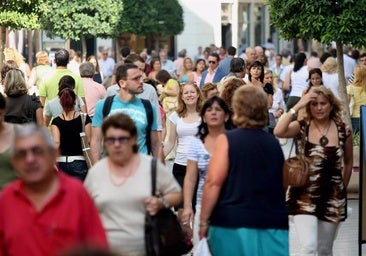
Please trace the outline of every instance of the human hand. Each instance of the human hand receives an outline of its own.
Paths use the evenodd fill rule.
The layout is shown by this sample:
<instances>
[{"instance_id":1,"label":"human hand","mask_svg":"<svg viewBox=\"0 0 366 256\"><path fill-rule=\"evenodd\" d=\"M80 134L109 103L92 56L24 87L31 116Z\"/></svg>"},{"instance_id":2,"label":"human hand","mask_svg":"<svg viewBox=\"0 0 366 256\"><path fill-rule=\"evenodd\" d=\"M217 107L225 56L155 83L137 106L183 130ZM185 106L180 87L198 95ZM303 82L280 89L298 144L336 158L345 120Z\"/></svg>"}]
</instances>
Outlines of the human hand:
<instances>
[{"instance_id":1,"label":"human hand","mask_svg":"<svg viewBox=\"0 0 366 256\"><path fill-rule=\"evenodd\" d=\"M313 92L306 93L308 94L303 95L299 101L293 108L297 111L302 108L306 106L309 102L313 101L317 100L316 99L319 95Z\"/></svg>"},{"instance_id":2,"label":"human hand","mask_svg":"<svg viewBox=\"0 0 366 256\"><path fill-rule=\"evenodd\" d=\"M190 224L192 219L193 219L193 213L192 208L184 208L182 214L180 218L182 225L188 225Z\"/></svg>"},{"instance_id":3,"label":"human hand","mask_svg":"<svg viewBox=\"0 0 366 256\"><path fill-rule=\"evenodd\" d=\"M162 207L162 201L158 198L154 196L149 196L145 201L145 203L146 211L152 216L156 215L158 212Z\"/></svg>"}]
</instances>

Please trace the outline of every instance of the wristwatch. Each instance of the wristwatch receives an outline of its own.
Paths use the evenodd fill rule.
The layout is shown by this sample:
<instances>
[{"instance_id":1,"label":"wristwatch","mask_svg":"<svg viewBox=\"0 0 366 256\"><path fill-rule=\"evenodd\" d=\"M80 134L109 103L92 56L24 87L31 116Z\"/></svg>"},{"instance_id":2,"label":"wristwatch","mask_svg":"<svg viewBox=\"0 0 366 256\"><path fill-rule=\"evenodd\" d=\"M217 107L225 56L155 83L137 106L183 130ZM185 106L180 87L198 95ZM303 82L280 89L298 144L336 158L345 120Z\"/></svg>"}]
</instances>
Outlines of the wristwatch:
<instances>
[{"instance_id":1,"label":"wristwatch","mask_svg":"<svg viewBox=\"0 0 366 256\"><path fill-rule=\"evenodd\" d=\"M166 197L161 197L161 198L164 208L168 209L169 207L170 209L170 205L169 202L164 198Z\"/></svg>"},{"instance_id":2,"label":"wristwatch","mask_svg":"<svg viewBox=\"0 0 366 256\"><path fill-rule=\"evenodd\" d=\"M296 115L296 113L297 113L295 109L291 108L289 111L289 113L293 114L291 115Z\"/></svg>"}]
</instances>

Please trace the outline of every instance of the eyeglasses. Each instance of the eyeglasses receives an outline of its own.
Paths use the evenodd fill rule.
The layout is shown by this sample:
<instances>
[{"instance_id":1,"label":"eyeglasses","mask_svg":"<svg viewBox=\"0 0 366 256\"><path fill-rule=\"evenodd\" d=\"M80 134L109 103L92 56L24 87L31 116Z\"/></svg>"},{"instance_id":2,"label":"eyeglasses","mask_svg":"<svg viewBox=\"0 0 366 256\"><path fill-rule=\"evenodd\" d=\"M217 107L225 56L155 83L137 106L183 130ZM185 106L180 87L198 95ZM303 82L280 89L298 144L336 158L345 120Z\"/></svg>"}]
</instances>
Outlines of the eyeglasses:
<instances>
[{"instance_id":1,"label":"eyeglasses","mask_svg":"<svg viewBox=\"0 0 366 256\"><path fill-rule=\"evenodd\" d=\"M29 149L19 150L20 151L15 151L13 157L18 160L24 160L27 156L30 151L35 157L39 157L45 154L46 150L44 148L37 146L36 146Z\"/></svg>"},{"instance_id":2,"label":"eyeglasses","mask_svg":"<svg viewBox=\"0 0 366 256\"><path fill-rule=\"evenodd\" d=\"M216 64L216 61L208 61L209 64Z\"/></svg>"},{"instance_id":3,"label":"eyeglasses","mask_svg":"<svg viewBox=\"0 0 366 256\"><path fill-rule=\"evenodd\" d=\"M143 76L141 75L134 78L128 79L126 80L139 81L143 79Z\"/></svg>"},{"instance_id":4,"label":"eyeglasses","mask_svg":"<svg viewBox=\"0 0 366 256\"><path fill-rule=\"evenodd\" d=\"M116 137L118 138L112 137L106 137L104 140L106 144L110 145L114 145L117 140L119 144L125 144L132 138L127 136L122 136L120 137Z\"/></svg>"}]
</instances>

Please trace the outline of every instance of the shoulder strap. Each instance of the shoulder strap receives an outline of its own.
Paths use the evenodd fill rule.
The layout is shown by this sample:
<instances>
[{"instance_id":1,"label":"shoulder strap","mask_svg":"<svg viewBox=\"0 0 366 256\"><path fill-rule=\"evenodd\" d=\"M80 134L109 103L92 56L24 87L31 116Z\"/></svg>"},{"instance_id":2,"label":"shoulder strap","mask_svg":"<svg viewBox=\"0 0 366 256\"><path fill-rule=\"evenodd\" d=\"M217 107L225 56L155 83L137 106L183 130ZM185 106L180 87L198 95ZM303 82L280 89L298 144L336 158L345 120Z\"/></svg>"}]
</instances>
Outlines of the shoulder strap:
<instances>
[{"instance_id":1,"label":"shoulder strap","mask_svg":"<svg viewBox=\"0 0 366 256\"><path fill-rule=\"evenodd\" d=\"M152 187L152 191L151 193L154 197L156 194L156 178L157 174L156 172L157 160L154 156L151 161L151 177Z\"/></svg>"},{"instance_id":2,"label":"shoulder strap","mask_svg":"<svg viewBox=\"0 0 366 256\"><path fill-rule=\"evenodd\" d=\"M153 121L153 113L152 109L151 102L145 99L141 99L142 102L144 106L147 118L148 123L146 129L146 142L148 153L149 155L151 152L151 141L150 134Z\"/></svg>"},{"instance_id":3,"label":"shoulder strap","mask_svg":"<svg viewBox=\"0 0 366 256\"><path fill-rule=\"evenodd\" d=\"M86 113L80 112L81 119L82 123L82 132L85 133L85 129L86 117Z\"/></svg>"},{"instance_id":4,"label":"shoulder strap","mask_svg":"<svg viewBox=\"0 0 366 256\"><path fill-rule=\"evenodd\" d=\"M103 107L103 112L102 110L103 116L104 119L109 113L111 109L112 103L115 95L111 95L113 96L108 96L105 100Z\"/></svg>"}]
</instances>

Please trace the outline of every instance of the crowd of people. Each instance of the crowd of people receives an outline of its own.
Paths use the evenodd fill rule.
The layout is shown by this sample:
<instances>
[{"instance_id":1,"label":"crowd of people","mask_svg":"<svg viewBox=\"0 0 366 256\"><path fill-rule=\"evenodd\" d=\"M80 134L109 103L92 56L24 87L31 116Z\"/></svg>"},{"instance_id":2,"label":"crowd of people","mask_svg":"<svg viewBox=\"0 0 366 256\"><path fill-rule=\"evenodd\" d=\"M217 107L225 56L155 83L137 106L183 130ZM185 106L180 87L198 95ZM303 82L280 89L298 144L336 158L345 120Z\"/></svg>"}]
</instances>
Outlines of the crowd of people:
<instances>
[{"instance_id":1,"label":"crowd of people","mask_svg":"<svg viewBox=\"0 0 366 256\"><path fill-rule=\"evenodd\" d=\"M212 45L203 50L201 46L197 55L190 57L185 50L180 51L176 60L170 60L166 49L162 49L154 57L145 51L137 53L127 47L122 48L117 63L105 49L81 62L78 52L62 49L55 53L55 68L50 67L47 51L36 53L36 66L30 69L14 49L5 49L6 61L1 65L0 122L0 254L51 255L83 245L92 245L106 251L110 250L118 255L134 256L145 255L144 236L145 213L154 215L161 209L174 207L183 228L193 230L192 240L196 249L202 238L207 237L212 255L289 255L289 215L293 215L300 245L300 255L331 255L339 224L347 218L346 189L350 179L352 167L352 134L359 132L360 106L366 104L366 53L346 57L347 96L355 102L351 112L352 124L348 127L341 111L349 106L340 100L339 83L334 52L330 51L319 57L314 53L309 56L302 51L292 56L281 54L267 56L263 46L249 47L242 53L237 52L234 46L217 48ZM308 181L304 187L289 187L284 184L282 168L285 159L279 138L294 139L310 162ZM157 196L151 196L150 166L153 158L157 158ZM80 133L86 133L93 165L89 170L80 141ZM169 161L173 161L172 171L164 164ZM11 216L15 211L21 213L20 219Z\"/></svg>"}]
</instances>

